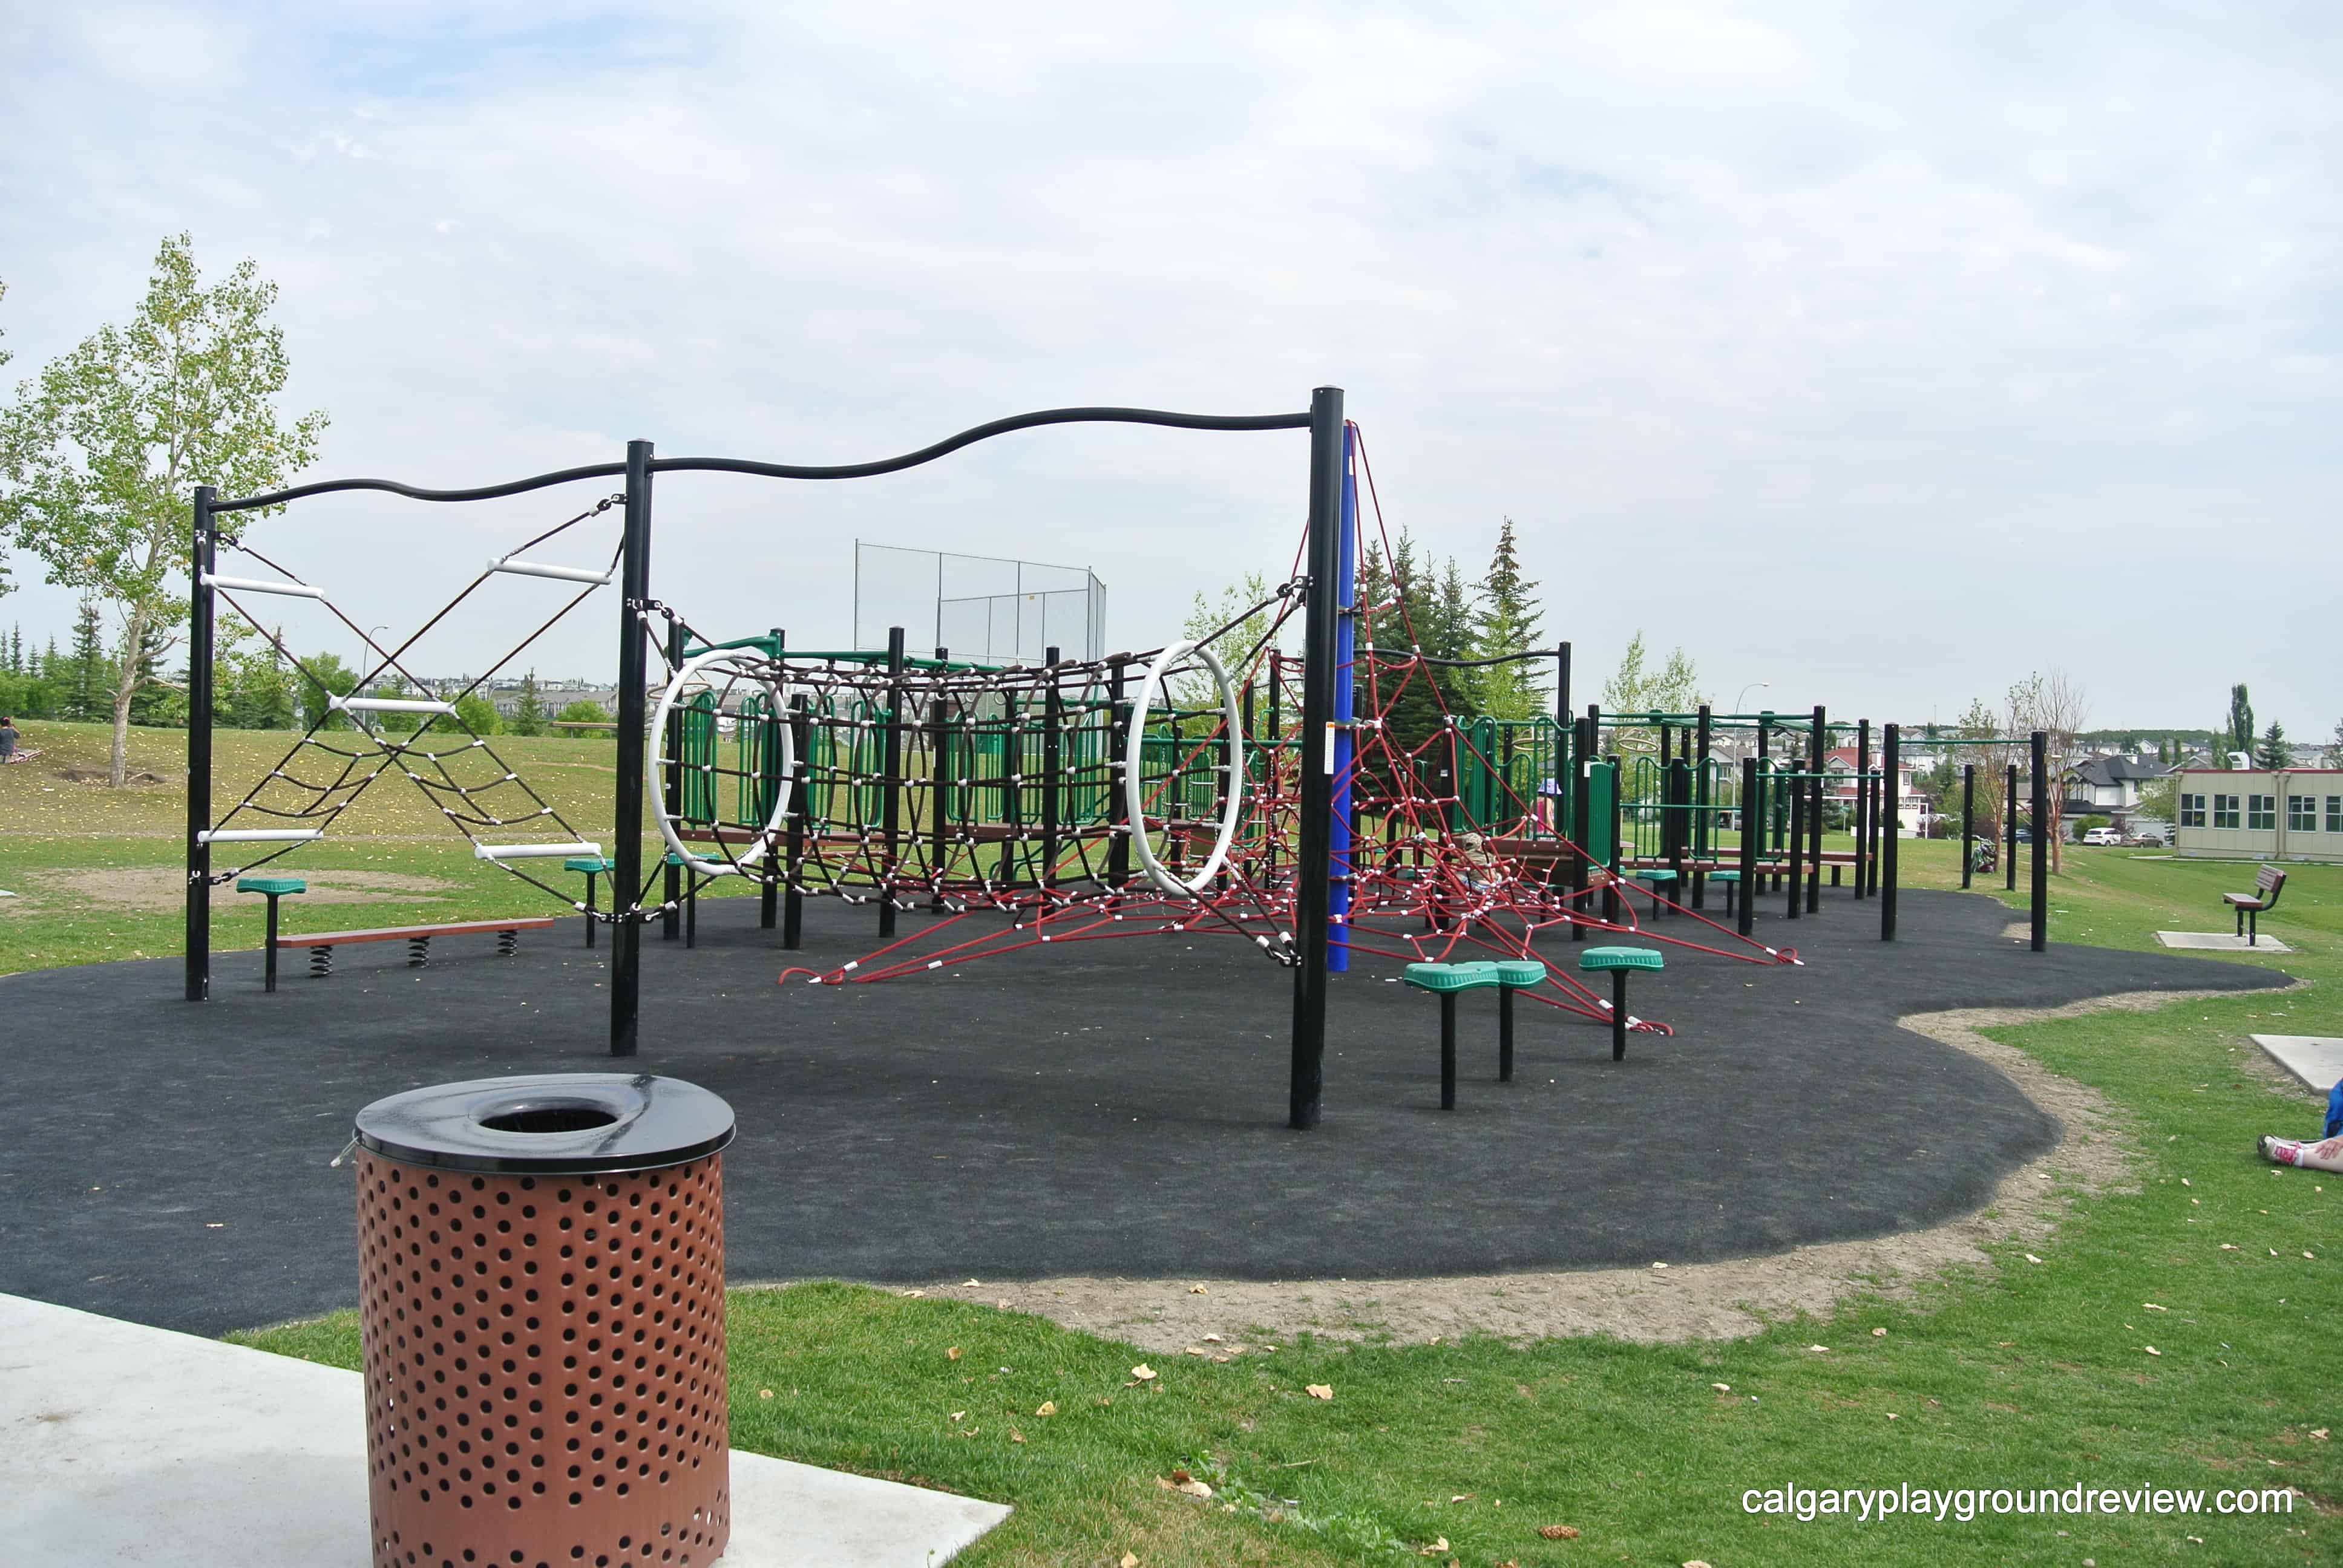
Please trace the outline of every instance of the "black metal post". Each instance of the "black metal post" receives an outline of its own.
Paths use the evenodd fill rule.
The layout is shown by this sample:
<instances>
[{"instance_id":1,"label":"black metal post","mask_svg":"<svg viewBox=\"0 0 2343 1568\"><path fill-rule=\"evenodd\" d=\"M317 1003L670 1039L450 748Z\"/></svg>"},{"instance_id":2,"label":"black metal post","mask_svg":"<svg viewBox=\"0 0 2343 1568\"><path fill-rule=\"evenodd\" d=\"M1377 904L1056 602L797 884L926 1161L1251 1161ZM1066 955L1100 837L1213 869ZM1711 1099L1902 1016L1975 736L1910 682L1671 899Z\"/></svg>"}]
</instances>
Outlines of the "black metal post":
<instances>
[{"instance_id":1,"label":"black metal post","mask_svg":"<svg viewBox=\"0 0 2343 1568\"><path fill-rule=\"evenodd\" d=\"M2037 729L2031 732L2031 949L2037 953L2047 950L2049 834L2051 819L2048 799L2048 775L2047 732Z\"/></svg>"},{"instance_id":2,"label":"black metal post","mask_svg":"<svg viewBox=\"0 0 2343 1568\"><path fill-rule=\"evenodd\" d=\"M1872 802L1870 773L1870 721L1866 719L1858 719L1855 779L1855 815L1852 826L1855 845L1854 895L1857 900L1865 898L1871 861L1869 832Z\"/></svg>"},{"instance_id":3,"label":"black metal post","mask_svg":"<svg viewBox=\"0 0 2343 1568\"><path fill-rule=\"evenodd\" d=\"M672 817L680 820L683 809L682 754L680 740L684 718L679 704L671 709L661 744L669 761L661 772L660 787L664 809ZM663 911L661 920L661 940L674 940L681 931L682 869L666 849L663 835L661 848ZM686 635L681 622L669 622L664 645L670 678L686 657ZM717 744L715 735L710 736L711 748ZM711 819L711 829L719 825Z\"/></svg>"},{"instance_id":4,"label":"black metal post","mask_svg":"<svg viewBox=\"0 0 2343 1568\"><path fill-rule=\"evenodd\" d=\"M1620 890L1626 852L1624 839L1624 768L1621 756L1614 751L1605 758L1613 776L1611 819L1612 852L1604 890L1605 919L1614 923L1623 923L1621 914L1633 911Z\"/></svg>"},{"instance_id":5,"label":"black metal post","mask_svg":"<svg viewBox=\"0 0 2343 1568\"><path fill-rule=\"evenodd\" d=\"M1883 790L1880 821L1883 837L1881 844L1882 880L1880 894L1881 940L1896 940L1901 806L1900 774L1900 726L1891 722L1883 727L1882 772Z\"/></svg>"},{"instance_id":6,"label":"black metal post","mask_svg":"<svg viewBox=\"0 0 2343 1568\"><path fill-rule=\"evenodd\" d=\"M879 892L880 910L879 934L883 939L896 935L897 919L895 887L900 855L900 809L902 789L902 708L905 700L906 631L900 626L890 628L887 654L889 679L884 739L881 810L883 840Z\"/></svg>"},{"instance_id":7,"label":"black metal post","mask_svg":"<svg viewBox=\"0 0 2343 1568\"><path fill-rule=\"evenodd\" d=\"M1058 668L1062 659L1062 648L1052 645L1043 651L1050 681L1045 694L1042 750L1041 831L1042 855L1038 877L1043 914L1049 912L1059 850L1061 819L1061 738L1063 719L1062 699ZM1224 792L1233 782L1223 773L1222 788Z\"/></svg>"},{"instance_id":8,"label":"black metal post","mask_svg":"<svg viewBox=\"0 0 2343 1568\"><path fill-rule=\"evenodd\" d=\"M1441 1020L1441 1106L1443 1111L1453 1110L1455 1105L1457 1050L1456 1038L1457 992L1440 992Z\"/></svg>"},{"instance_id":9,"label":"black metal post","mask_svg":"<svg viewBox=\"0 0 2343 1568\"><path fill-rule=\"evenodd\" d=\"M1499 1081L1509 1082L1513 1079L1515 1052L1514 1044L1514 987L1501 984L1499 1002L1500 1024Z\"/></svg>"},{"instance_id":10,"label":"black metal post","mask_svg":"<svg viewBox=\"0 0 2343 1568\"><path fill-rule=\"evenodd\" d=\"M790 792L783 902L783 947L794 951L801 946L803 907L802 874L805 841L810 823L809 757L813 730L809 696L801 692L791 699L793 768L787 786Z\"/></svg>"},{"instance_id":11,"label":"black metal post","mask_svg":"<svg viewBox=\"0 0 2343 1568\"><path fill-rule=\"evenodd\" d=\"M1812 781L1793 771L1787 775L1789 811L1787 828L1788 871L1788 893L1785 911L1787 918L1794 920L1801 918L1805 894L1804 872L1804 856L1806 840L1805 821L1803 812L1807 803Z\"/></svg>"},{"instance_id":12,"label":"black metal post","mask_svg":"<svg viewBox=\"0 0 2343 1568\"><path fill-rule=\"evenodd\" d=\"M1716 830L1712 812L1713 796L1710 766L1713 745L1712 714L1710 705L1704 703L1698 706L1694 782L1694 862L1691 905L1696 910L1705 908L1706 863L1717 855Z\"/></svg>"},{"instance_id":13,"label":"black metal post","mask_svg":"<svg viewBox=\"0 0 2343 1568\"><path fill-rule=\"evenodd\" d=\"M1129 879L1131 860L1130 836L1144 825L1128 821L1124 775L1129 769L1141 766L1144 755L1131 755L1127 745L1129 715L1125 699L1127 664L1123 654L1110 658L1108 682L1109 754L1111 759L1107 818L1110 830L1107 857L1108 908L1112 910L1114 900ZM1272 689L1272 718L1276 695Z\"/></svg>"},{"instance_id":14,"label":"black metal post","mask_svg":"<svg viewBox=\"0 0 2343 1568\"><path fill-rule=\"evenodd\" d=\"M1585 929L1579 920L1586 914L1584 892L1590 884L1592 829L1591 819L1592 796L1590 766L1594 759L1595 729L1592 712L1574 721L1574 743L1569 783L1571 851L1569 857L1569 907L1574 917L1570 927L1573 942L1585 940Z\"/></svg>"},{"instance_id":15,"label":"black metal post","mask_svg":"<svg viewBox=\"0 0 2343 1568\"><path fill-rule=\"evenodd\" d=\"M216 567L216 534L212 509L216 493L215 486L196 486L193 495L190 606L185 915L185 999L193 1001L207 1000L210 978L210 850L204 836L210 828L214 712L214 661L215 590L203 580Z\"/></svg>"},{"instance_id":16,"label":"black metal post","mask_svg":"<svg viewBox=\"0 0 2343 1568\"><path fill-rule=\"evenodd\" d=\"M2003 858L2005 864L2006 891L2015 891L2016 888L2017 800L2019 769L2015 763L2009 763L2006 770L2005 794L2006 841Z\"/></svg>"},{"instance_id":17,"label":"black metal post","mask_svg":"<svg viewBox=\"0 0 2343 1568\"><path fill-rule=\"evenodd\" d=\"M1304 642L1306 651L1301 737L1301 790L1294 907L1300 962L1296 966L1289 1119L1293 1130L1314 1128L1320 1119L1323 1076L1332 849L1333 698L1336 670L1344 428L1342 391L1335 387L1319 387L1312 393Z\"/></svg>"},{"instance_id":18,"label":"black metal post","mask_svg":"<svg viewBox=\"0 0 2343 1568\"><path fill-rule=\"evenodd\" d=\"M1813 709L1809 749L1810 757L1809 850L1806 912L1818 913L1823 859L1823 840L1826 799L1828 739L1825 713L1822 704Z\"/></svg>"},{"instance_id":19,"label":"black metal post","mask_svg":"<svg viewBox=\"0 0 2343 1568\"><path fill-rule=\"evenodd\" d=\"M930 710L931 735L929 749L928 825L930 848L930 913L941 914L945 910L944 883L950 862L948 799L950 785L950 699L940 671L939 693ZM949 663L949 648L938 645L933 655L939 667Z\"/></svg>"},{"instance_id":20,"label":"black metal post","mask_svg":"<svg viewBox=\"0 0 2343 1568\"><path fill-rule=\"evenodd\" d=\"M1972 887L1974 865L1974 819L1976 764L1967 762L1963 769L1962 817L1963 829L1962 849L1961 887L1965 891Z\"/></svg>"},{"instance_id":21,"label":"black metal post","mask_svg":"<svg viewBox=\"0 0 2343 1568\"><path fill-rule=\"evenodd\" d=\"M763 844L763 854L759 863L759 929L773 930L777 923L779 857L777 845L768 838ZM759 754L759 775L760 786L769 781L774 799L788 787L774 766L779 758L779 734L788 720L783 713L776 709L767 714ZM787 646L784 628L769 628L773 657L778 659ZM758 817L760 829L771 815L769 806ZM757 797L760 807L765 807L768 792L760 788Z\"/></svg>"},{"instance_id":22,"label":"black metal post","mask_svg":"<svg viewBox=\"0 0 2343 1568\"><path fill-rule=\"evenodd\" d=\"M1742 778L1739 844L1739 887L1737 896L1737 927L1739 934L1746 937L1752 933L1754 920L1754 900L1756 891L1758 839L1755 825L1758 811L1759 764L1755 755L1742 758Z\"/></svg>"},{"instance_id":23,"label":"black metal post","mask_svg":"<svg viewBox=\"0 0 2343 1568\"><path fill-rule=\"evenodd\" d=\"M621 551L620 633L618 653L617 736L612 888L611 1009L610 1054L626 1058L637 1054L640 993L639 900L642 886L642 818L648 712L645 629L637 618L649 608L651 531L651 442L638 439L628 442Z\"/></svg>"},{"instance_id":24,"label":"black metal post","mask_svg":"<svg viewBox=\"0 0 2343 1568\"><path fill-rule=\"evenodd\" d=\"M1282 656L1281 649L1272 648L1268 656L1269 685L1267 709L1268 717L1265 745L1267 752L1263 776L1272 790L1276 788L1282 754ZM1281 834L1273 830L1265 835L1265 875L1273 883L1277 870ZM1274 824L1275 813L1264 812L1263 820Z\"/></svg>"}]
</instances>

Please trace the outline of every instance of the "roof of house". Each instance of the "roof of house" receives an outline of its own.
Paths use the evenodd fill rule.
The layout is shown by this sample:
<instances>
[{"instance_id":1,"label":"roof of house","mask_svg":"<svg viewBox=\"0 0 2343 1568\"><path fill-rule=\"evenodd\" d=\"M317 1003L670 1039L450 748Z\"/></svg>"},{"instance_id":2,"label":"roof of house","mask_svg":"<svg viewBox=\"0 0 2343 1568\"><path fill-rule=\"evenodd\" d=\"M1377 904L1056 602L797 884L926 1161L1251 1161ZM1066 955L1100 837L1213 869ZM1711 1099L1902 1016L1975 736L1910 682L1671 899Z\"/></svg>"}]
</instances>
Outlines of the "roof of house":
<instances>
[{"instance_id":1,"label":"roof of house","mask_svg":"<svg viewBox=\"0 0 2343 1568\"><path fill-rule=\"evenodd\" d=\"M2083 782L2095 786L2115 786L2127 781L2147 782L2163 777L2167 769L2162 764L2138 761L2121 754L2087 759L2073 766L2069 771Z\"/></svg>"}]
</instances>

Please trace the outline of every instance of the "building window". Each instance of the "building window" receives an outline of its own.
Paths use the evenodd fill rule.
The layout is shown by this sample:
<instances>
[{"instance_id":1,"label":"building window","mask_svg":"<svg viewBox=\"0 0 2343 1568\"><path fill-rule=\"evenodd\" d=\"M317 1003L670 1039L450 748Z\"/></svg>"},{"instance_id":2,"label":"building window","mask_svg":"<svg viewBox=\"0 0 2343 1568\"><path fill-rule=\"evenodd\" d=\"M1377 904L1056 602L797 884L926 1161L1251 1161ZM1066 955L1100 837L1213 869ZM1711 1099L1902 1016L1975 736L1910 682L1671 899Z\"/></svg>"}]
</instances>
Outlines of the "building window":
<instances>
[{"instance_id":1,"label":"building window","mask_svg":"<svg viewBox=\"0 0 2343 1568\"><path fill-rule=\"evenodd\" d=\"M2186 828L2202 828L2206 826L2206 796L2202 794L2181 793L2178 798L2179 826ZM2335 799L2338 804L2343 804L2343 796Z\"/></svg>"},{"instance_id":2,"label":"building window","mask_svg":"<svg viewBox=\"0 0 2343 1568\"><path fill-rule=\"evenodd\" d=\"M2343 794L2326 797L2326 832L2343 834Z\"/></svg>"},{"instance_id":3,"label":"building window","mask_svg":"<svg viewBox=\"0 0 2343 1568\"><path fill-rule=\"evenodd\" d=\"M2317 800L2316 797L2288 795L2288 828L2290 832L2314 832L2318 830Z\"/></svg>"},{"instance_id":4,"label":"building window","mask_svg":"<svg viewBox=\"0 0 2343 1568\"><path fill-rule=\"evenodd\" d=\"M2214 819L2213 826L2217 829L2237 829L2239 825L2239 795L2216 793L2213 798Z\"/></svg>"},{"instance_id":5,"label":"building window","mask_svg":"<svg viewBox=\"0 0 2343 1568\"><path fill-rule=\"evenodd\" d=\"M2276 797L2272 795L2252 794L2247 797L2247 828L2251 830L2274 830L2276 826Z\"/></svg>"}]
</instances>

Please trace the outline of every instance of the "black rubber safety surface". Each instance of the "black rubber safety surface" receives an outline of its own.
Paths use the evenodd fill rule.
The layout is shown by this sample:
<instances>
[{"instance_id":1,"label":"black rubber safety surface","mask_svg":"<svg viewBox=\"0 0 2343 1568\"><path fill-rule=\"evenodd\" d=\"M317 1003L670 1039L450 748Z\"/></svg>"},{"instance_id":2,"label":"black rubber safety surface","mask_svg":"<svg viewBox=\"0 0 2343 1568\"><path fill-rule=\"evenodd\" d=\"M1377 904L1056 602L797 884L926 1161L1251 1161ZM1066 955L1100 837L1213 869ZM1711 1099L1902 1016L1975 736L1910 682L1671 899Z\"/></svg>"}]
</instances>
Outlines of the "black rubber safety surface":
<instances>
[{"instance_id":1,"label":"black rubber safety surface","mask_svg":"<svg viewBox=\"0 0 2343 1568\"><path fill-rule=\"evenodd\" d=\"M1759 938L1798 947L1807 968L1757 967L1669 948L1665 972L1635 976L1630 1010L1674 1023L1674 1038L1636 1035L1614 1064L1606 1025L1523 1003L1516 1081L1496 1083L1494 993L1463 997L1460 1107L1438 1110L1437 1006L1379 959L1332 982L1323 1124L1309 1134L1286 1129L1292 974L1226 936L1062 943L878 985L776 986L786 956L748 898L703 901L696 950L647 935L641 1070L689 1078L730 1101L740 1130L726 1159L729 1275L736 1282L832 1276L897 1282L1085 1273L1173 1278L1396 1277L1723 1259L1928 1226L1977 1207L2004 1172L2053 1145L2056 1126L1997 1071L1895 1026L1898 1015L1956 1006L2042 1006L2138 989L2248 990L2281 982L2270 970L2212 960L2061 946L2037 957L2001 934L2012 913L1984 897L1905 892L1897 943L1877 941L1876 905L1826 890L1822 914L1788 924L1768 899ZM120 963L0 978L7 1079L0 1095L0 1291L207 1334L357 1302L353 1176L329 1167L360 1105L407 1087L495 1074L607 1070L607 970L570 920L498 960L491 938L443 939L420 971L391 942L342 950L333 979L311 980L291 961L278 994L263 994L259 953L221 954L209 1003L183 1001L176 960ZM876 948L874 910L809 900L803 961L835 964Z\"/></svg>"}]
</instances>

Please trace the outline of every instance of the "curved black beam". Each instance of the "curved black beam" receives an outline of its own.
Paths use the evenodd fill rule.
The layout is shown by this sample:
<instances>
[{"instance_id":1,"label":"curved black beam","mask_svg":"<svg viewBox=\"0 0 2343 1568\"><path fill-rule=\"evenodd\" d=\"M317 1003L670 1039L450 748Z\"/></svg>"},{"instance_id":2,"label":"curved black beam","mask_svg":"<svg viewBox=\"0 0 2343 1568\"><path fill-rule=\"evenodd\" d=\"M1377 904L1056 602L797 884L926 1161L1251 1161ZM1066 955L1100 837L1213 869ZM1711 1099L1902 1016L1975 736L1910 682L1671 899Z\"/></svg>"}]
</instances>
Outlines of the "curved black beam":
<instances>
[{"instance_id":1,"label":"curved black beam","mask_svg":"<svg viewBox=\"0 0 2343 1568\"><path fill-rule=\"evenodd\" d=\"M1238 431L1308 428L1310 413L1227 417L1119 407L1076 407L1038 411L991 421L904 456L861 464L826 466L776 464L746 459L687 457L652 460L652 472L725 472L796 479L839 479L878 476L919 466L989 437L1021 429L1068 423L1128 423L1206 430ZM458 489L434 490L387 480L362 478L324 481L214 505L215 513L260 508L335 491L376 490L428 502L459 502L497 498L584 479L618 477L626 472L624 464L601 464L566 469L497 485Z\"/></svg>"}]
</instances>

